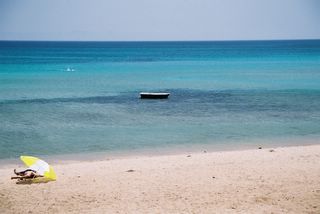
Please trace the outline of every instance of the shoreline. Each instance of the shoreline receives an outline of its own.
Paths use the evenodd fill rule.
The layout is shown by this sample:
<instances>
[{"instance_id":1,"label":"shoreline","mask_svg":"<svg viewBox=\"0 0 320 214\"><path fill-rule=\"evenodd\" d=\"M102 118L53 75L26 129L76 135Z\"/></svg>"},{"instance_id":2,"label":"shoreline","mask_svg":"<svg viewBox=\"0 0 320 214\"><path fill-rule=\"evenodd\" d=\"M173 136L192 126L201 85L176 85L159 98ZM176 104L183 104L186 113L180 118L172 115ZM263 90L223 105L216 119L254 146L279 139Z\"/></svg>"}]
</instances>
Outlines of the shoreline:
<instances>
[{"instance_id":1,"label":"shoreline","mask_svg":"<svg viewBox=\"0 0 320 214\"><path fill-rule=\"evenodd\" d=\"M12 167L0 168L0 173L4 176L0 177L0 209L7 213L19 213L23 212L48 213L101 213L105 212L116 213L213 213L277 213L320 213L320 145L310 145L312 146L279 147L272 150L267 148L236 151L228 151L152 156L129 157L121 159L86 161L52 164L58 176L57 181L42 184L18 185L9 179L12 174Z\"/></svg>"},{"instance_id":2,"label":"shoreline","mask_svg":"<svg viewBox=\"0 0 320 214\"><path fill-rule=\"evenodd\" d=\"M123 159L145 157L170 156L174 155L195 154L219 152L238 151L255 150L261 147L264 149L269 149L290 147L319 145L320 139L317 135L314 137L301 137L289 138L287 137L264 140L258 140L256 139L248 141L243 140L239 141L232 141L213 144L192 144L174 145L170 145L160 148L157 147L153 148L145 148L129 150L102 151L100 152L86 152L74 153L60 154L48 155L20 154L23 155L29 155L38 157L54 164L65 164L86 161L90 162L95 161L108 160ZM6 165L20 165L23 167L19 158L20 155L15 158L8 158L0 159L0 169L6 167Z\"/></svg>"}]
</instances>

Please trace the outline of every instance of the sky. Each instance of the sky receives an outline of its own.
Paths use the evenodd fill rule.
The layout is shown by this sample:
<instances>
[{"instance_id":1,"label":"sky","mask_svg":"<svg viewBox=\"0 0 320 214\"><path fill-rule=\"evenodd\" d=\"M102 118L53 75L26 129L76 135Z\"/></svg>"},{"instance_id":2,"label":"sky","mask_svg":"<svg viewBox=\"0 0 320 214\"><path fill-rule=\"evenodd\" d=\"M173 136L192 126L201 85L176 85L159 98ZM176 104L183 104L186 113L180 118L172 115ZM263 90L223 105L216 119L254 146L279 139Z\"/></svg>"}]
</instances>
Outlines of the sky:
<instances>
[{"instance_id":1,"label":"sky","mask_svg":"<svg viewBox=\"0 0 320 214\"><path fill-rule=\"evenodd\" d=\"M211 40L258 40L291 39L320 39L320 0L0 0L0 40L53 40L58 41L62 40L105 41L142 41Z\"/></svg>"}]
</instances>

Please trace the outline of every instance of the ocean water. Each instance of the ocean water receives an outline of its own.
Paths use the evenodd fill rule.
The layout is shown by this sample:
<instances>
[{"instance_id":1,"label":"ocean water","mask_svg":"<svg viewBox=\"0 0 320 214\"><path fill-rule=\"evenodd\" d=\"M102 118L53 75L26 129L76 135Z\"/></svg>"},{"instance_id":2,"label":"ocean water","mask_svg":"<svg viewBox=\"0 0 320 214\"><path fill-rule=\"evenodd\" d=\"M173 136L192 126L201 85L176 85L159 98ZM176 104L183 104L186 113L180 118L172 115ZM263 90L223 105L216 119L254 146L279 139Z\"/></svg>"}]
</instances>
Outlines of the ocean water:
<instances>
[{"instance_id":1,"label":"ocean water","mask_svg":"<svg viewBox=\"0 0 320 214\"><path fill-rule=\"evenodd\" d=\"M309 139L320 140L320 40L302 40L300 41L245 41L215 42L4 42L0 42L0 159L13 158L23 154L40 155L79 154L101 152L121 152L149 150L160 150L164 148L190 148L194 146L201 148L222 148L248 146L249 142L261 141L272 144L290 143L299 138L300 145ZM138 93L142 91L171 92L168 100L141 100Z\"/></svg>"}]
</instances>

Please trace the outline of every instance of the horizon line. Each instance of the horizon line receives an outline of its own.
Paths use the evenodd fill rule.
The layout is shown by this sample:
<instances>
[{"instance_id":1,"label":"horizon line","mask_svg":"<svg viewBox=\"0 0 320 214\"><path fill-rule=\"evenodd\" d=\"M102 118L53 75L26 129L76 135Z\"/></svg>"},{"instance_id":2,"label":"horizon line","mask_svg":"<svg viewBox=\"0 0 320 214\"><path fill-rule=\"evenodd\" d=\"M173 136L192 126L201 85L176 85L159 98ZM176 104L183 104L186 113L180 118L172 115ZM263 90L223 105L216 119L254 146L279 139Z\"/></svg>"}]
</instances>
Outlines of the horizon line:
<instances>
[{"instance_id":1,"label":"horizon line","mask_svg":"<svg viewBox=\"0 0 320 214\"><path fill-rule=\"evenodd\" d=\"M304 41L309 40L307 41L314 40L320 40L320 38L308 38L304 39L251 39L253 40L248 39L244 39L234 40L230 39L224 40L14 40L16 39L10 40L1 40L0 38L0 42L239 42L244 41L242 42L257 41Z\"/></svg>"}]
</instances>

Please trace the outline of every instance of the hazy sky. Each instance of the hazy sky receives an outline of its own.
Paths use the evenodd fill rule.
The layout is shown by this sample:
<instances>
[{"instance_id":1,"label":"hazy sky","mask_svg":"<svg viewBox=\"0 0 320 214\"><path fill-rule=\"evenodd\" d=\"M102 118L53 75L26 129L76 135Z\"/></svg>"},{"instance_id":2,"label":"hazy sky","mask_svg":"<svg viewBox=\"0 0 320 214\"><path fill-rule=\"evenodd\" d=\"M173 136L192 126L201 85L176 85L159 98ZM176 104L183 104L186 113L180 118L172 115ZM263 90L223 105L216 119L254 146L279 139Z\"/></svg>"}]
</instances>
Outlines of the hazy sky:
<instances>
[{"instance_id":1,"label":"hazy sky","mask_svg":"<svg viewBox=\"0 0 320 214\"><path fill-rule=\"evenodd\" d=\"M0 40L135 40L229 40L272 39L320 39L320 0L0 0Z\"/></svg>"}]
</instances>

